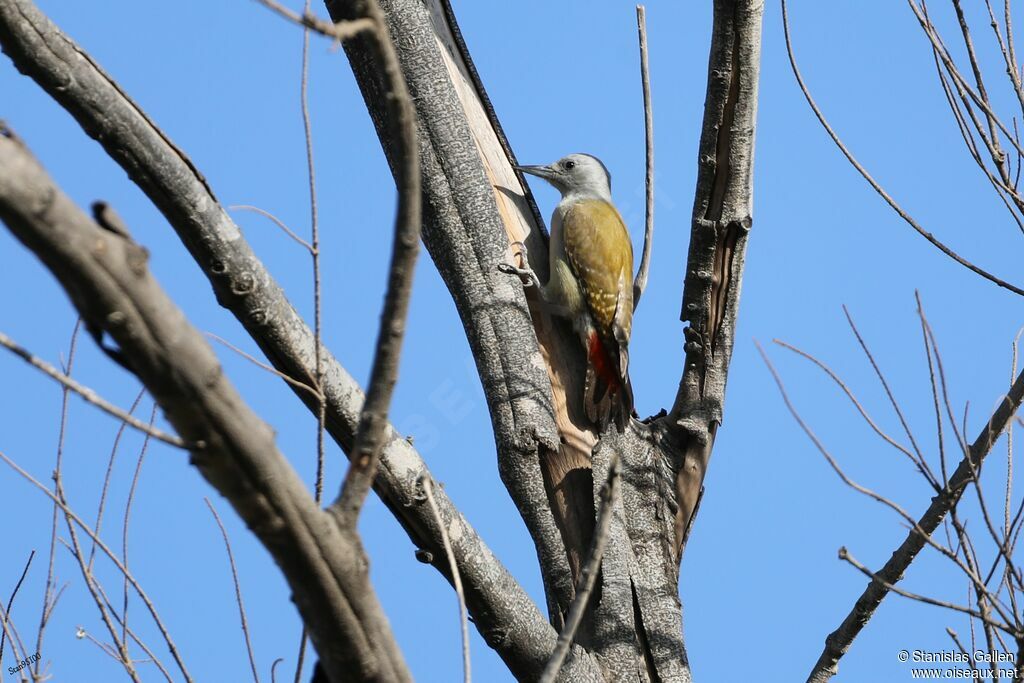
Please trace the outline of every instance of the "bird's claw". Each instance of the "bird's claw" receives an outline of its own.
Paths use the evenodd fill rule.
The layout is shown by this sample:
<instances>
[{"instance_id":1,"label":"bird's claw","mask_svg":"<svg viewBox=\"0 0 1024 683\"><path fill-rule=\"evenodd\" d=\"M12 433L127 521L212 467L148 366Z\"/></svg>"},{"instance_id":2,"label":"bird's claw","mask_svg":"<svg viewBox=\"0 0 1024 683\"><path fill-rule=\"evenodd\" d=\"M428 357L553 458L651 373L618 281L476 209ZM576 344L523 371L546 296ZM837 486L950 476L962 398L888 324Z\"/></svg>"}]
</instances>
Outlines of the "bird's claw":
<instances>
[{"instance_id":1,"label":"bird's claw","mask_svg":"<svg viewBox=\"0 0 1024 683\"><path fill-rule=\"evenodd\" d=\"M523 288L527 288L535 286L536 282L536 274L529 268L519 268L507 263L499 263L498 270L504 274L515 275L519 276L522 281Z\"/></svg>"},{"instance_id":2,"label":"bird's claw","mask_svg":"<svg viewBox=\"0 0 1024 683\"><path fill-rule=\"evenodd\" d=\"M539 279L529 264L527 247L523 241L515 241L508 246L513 261L517 255L523 267L518 267L512 263L506 262L498 264L498 270L503 273L518 276L522 281L524 288L533 287L540 287Z\"/></svg>"}]
</instances>

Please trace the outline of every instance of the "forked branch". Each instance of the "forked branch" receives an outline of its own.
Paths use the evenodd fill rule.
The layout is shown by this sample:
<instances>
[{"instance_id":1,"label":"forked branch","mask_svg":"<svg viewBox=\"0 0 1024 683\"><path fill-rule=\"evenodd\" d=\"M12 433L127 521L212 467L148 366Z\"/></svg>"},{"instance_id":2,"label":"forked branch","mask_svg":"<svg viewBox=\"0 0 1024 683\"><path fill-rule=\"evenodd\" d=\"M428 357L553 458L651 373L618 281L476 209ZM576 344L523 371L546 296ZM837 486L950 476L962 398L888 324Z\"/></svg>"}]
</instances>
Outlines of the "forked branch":
<instances>
[{"instance_id":1,"label":"forked branch","mask_svg":"<svg viewBox=\"0 0 1024 683\"><path fill-rule=\"evenodd\" d=\"M206 479L222 492L276 560L293 591L294 599L331 678L409 680L408 672L362 566L357 539L318 507L300 479L274 444L272 430L248 408L226 378L210 347L159 287L146 268L147 253L129 237L100 227L81 211L53 183L12 132L0 130L0 217L17 238L38 255L70 296L88 328L106 333L116 342L124 364L136 374L163 409L168 420L191 446L192 460Z\"/></svg>"},{"instance_id":2,"label":"forked branch","mask_svg":"<svg viewBox=\"0 0 1024 683\"><path fill-rule=\"evenodd\" d=\"M28 0L0 1L0 46L21 71L32 78L73 115L85 131L98 140L163 213L210 282L220 304L231 311L279 372L297 382L289 385L314 415L319 407L319 397L304 387L316 387L315 337L212 192L210 186L188 158L89 56L88 52L65 35ZM523 589L455 507L442 488L434 492L439 509L446 519L457 519L464 532L453 544L466 588L468 607L478 629L484 632L509 634L494 645L509 660L543 665L557 635ZM439 557L443 543L430 511L423 505L415 480L428 469L417 451L389 425L375 488L416 547L432 549ZM322 358L327 430L347 454L351 451L364 399L362 388L326 348ZM443 562L433 565L444 574Z\"/></svg>"}]
</instances>

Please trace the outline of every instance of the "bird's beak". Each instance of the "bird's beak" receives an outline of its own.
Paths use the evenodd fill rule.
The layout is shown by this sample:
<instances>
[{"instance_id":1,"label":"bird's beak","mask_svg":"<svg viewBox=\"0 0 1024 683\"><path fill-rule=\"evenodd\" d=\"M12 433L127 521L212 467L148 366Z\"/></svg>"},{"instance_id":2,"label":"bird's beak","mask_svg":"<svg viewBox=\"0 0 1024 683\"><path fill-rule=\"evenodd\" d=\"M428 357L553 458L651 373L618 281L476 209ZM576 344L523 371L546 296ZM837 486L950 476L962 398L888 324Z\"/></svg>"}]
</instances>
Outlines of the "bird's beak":
<instances>
[{"instance_id":1,"label":"bird's beak","mask_svg":"<svg viewBox=\"0 0 1024 683\"><path fill-rule=\"evenodd\" d=\"M550 165L546 166L540 165L535 165L531 166L516 166L515 168L521 172L539 177L551 181L558 175L558 170L554 167Z\"/></svg>"}]
</instances>

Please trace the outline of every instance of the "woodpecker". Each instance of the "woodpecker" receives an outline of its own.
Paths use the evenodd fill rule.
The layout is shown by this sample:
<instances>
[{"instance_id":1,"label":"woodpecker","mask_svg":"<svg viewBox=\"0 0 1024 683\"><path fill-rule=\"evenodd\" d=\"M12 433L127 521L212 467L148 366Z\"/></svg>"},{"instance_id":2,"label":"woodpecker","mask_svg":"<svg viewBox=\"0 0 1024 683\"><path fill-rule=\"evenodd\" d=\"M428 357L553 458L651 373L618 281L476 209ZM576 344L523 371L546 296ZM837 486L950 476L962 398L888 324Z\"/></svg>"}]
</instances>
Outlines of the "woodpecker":
<instances>
[{"instance_id":1,"label":"woodpecker","mask_svg":"<svg viewBox=\"0 0 1024 683\"><path fill-rule=\"evenodd\" d=\"M576 153L545 166L519 166L517 170L542 178L558 189L562 197L551 217L549 251L550 273L548 283L544 286L529 267L525 246L519 243L523 267L507 269L529 279L526 285L534 284L540 291L542 300L557 314L569 318L584 347L587 365L583 403L588 418L603 430L609 419L614 419L620 432L633 412L633 396L628 371L628 352L633 310L633 256L630 235L620 214L612 203L610 174L604 164L593 155Z\"/></svg>"}]
</instances>

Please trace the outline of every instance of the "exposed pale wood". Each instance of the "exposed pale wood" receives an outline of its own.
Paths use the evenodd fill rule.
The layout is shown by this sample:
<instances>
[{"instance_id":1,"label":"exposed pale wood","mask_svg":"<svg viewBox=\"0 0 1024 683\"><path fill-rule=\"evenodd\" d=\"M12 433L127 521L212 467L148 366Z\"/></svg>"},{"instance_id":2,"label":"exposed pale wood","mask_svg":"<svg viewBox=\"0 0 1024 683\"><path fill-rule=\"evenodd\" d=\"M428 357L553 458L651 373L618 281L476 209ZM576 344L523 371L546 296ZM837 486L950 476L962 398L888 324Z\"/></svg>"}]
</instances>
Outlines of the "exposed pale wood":
<instances>
[{"instance_id":1,"label":"exposed pale wood","mask_svg":"<svg viewBox=\"0 0 1024 683\"><path fill-rule=\"evenodd\" d=\"M546 311L535 290L526 291L545 367L550 380L556 421L562 442L557 452L548 452L544 461L545 479L566 547L574 578L578 573L593 530L593 498L591 494L590 456L598 440L583 410L583 361L578 342L566 324ZM546 280L548 269L547 241L543 225L537 225L528 197L529 191L502 144L447 20L448 14L442 0L427 0L440 54L467 119L472 137L494 190L495 201L510 243L520 241L526 243L531 266L542 280Z\"/></svg>"},{"instance_id":2,"label":"exposed pale wood","mask_svg":"<svg viewBox=\"0 0 1024 683\"><path fill-rule=\"evenodd\" d=\"M209 184L188 158L105 71L28 0L0 1L0 46L20 71L33 79L76 119L86 133L95 138L163 213L209 281L221 305L230 310L278 371L301 382L291 387L311 412L318 411L319 398L300 387L315 384L315 337L215 197ZM558 636L534 603L454 505L442 487L434 493L440 512L449 525L458 525L462 531L451 543L462 571L468 608L481 635L516 669L542 668ZM416 546L443 558L441 533L415 484L421 475L429 475L426 464L411 443L389 425L374 488ZM344 451L350 452L364 398L361 387L328 350L323 351L327 430ZM431 564L450 581L446 562L435 562Z\"/></svg>"}]
</instances>

